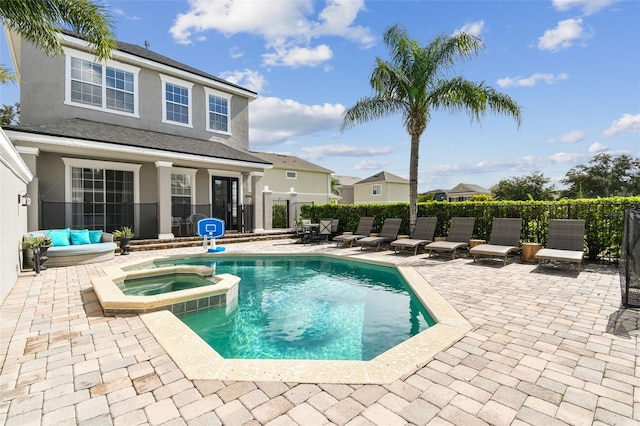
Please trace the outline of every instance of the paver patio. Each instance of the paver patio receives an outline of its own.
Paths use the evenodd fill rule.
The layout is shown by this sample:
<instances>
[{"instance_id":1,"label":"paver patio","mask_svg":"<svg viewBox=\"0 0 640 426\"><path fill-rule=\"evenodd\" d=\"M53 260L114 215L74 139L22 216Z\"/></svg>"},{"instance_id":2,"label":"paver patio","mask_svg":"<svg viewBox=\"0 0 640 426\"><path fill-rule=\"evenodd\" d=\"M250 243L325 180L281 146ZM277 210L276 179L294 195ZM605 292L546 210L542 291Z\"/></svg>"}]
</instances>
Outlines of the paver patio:
<instances>
[{"instance_id":1,"label":"paver patio","mask_svg":"<svg viewBox=\"0 0 640 426\"><path fill-rule=\"evenodd\" d=\"M92 277L105 275L102 267L161 254L200 253L201 248L132 253L103 264L48 269L39 275L23 274L0 308L0 424L173 425L239 425L244 424L293 425L337 424L342 425L574 425L640 425L640 310L620 309L620 278L614 266L587 264L579 275L569 268L539 268L535 265L516 262L503 266L501 261L474 261L467 257L457 258L396 255L389 251L370 252L327 245L302 246L279 240L228 245L228 252L270 252L315 251L371 258L412 266L474 326L464 337L416 371L388 385L350 385L310 383L190 381L182 373L137 316L105 317L89 281Z\"/></svg>"}]
</instances>

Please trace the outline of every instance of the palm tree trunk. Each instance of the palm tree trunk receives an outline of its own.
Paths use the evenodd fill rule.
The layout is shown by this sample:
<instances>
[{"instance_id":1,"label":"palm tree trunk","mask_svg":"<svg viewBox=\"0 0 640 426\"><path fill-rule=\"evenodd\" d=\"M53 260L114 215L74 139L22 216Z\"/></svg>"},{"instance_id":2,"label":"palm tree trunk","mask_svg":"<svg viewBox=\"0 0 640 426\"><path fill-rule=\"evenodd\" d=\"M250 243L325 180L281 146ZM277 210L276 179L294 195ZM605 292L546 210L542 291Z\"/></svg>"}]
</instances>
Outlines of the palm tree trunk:
<instances>
[{"instance_id":1,"label":"palm tree trunk","mask_svg":"<svg viewBox=\"0 0 640 426\"><path fill-rule=\"evenodd\" d=\"M409 224L410 234L413 235L417 219L417 204L418 182L419 149L420 137L419 135L412 134L411 137L410 163L409 184L410 182L409 191Z\"/></svg>"}]
</instances>

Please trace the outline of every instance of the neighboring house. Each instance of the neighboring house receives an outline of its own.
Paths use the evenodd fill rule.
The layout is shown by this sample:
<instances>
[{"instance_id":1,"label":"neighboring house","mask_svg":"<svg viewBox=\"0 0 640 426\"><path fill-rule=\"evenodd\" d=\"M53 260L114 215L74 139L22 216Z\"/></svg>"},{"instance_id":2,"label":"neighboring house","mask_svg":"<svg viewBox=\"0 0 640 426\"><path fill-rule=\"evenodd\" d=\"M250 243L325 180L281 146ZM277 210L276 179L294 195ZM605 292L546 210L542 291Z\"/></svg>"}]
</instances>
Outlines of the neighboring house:
<instances>
[{"instance_id":1,"label":"neighboring house","mask_svg":"<svg viewBox=\"0 0 640 426\"><path fill-rule=\"evenodd\" d=\"M484 194L491 195L490 191L478 185L470 184L460 183L453 188L447 192L447 197L450 202L464 201L468 201L472 196L480 194Z\"/></svg>"},{"instance_id":2,"label":"neighboring house","mask_svg":"<svg viewBox=\"0 0 640 426\"><path fill-rule=\"evenodd\" d=\"M272 168L265 171L262 181L265 186L271 193L273 204L286 203L292 213L291 218L298 218L301 204L322 204L329 203L338 197L331 193L331 177L332 171L295 156L271 153L250 152L250 154L272 164Z\"/></svg>"},{"instance_id":3,"label":"neighboring house","mask_svg":"<svg viewBox=\"0 0 640 426\"><path fill-rule=\"evenodd\" d=\"M354 204L354 184L362 180L363 179L359 177L343 176L337 176L334 178L338 179L339 183L336 187L338 189L340 197L337 202L339 204Z\"/></svg>"},{"instance_id":4,"label":"neighboring house","mask_svg":"<svg viewBox=\"0 0 640 426\"><path fill-rule=\"evenodd\" d=\"M354 204L371 203L408 202L409 202L409 181L401 177L387 172L383 171L359 181L354 184Z\"/></svg>"},{"instance_id":5,"label":"neighboring house","mask_svg":"<svg viewBox=\"0 0 640 426\"><path fill-rule=\"evenodd\" d=\"M62 39L64 55L49 57L17 34L6 31L15 71L20 77L20 124L5 127L5 132L35 177L26 188L33 202L29 212L28 228L85 228L112 231L123 226L132 226L137 238L171 238L177 235L193 235L195 231L189 219L193 213L225 219L227 230L260 231L270 226L263 204L264 173L271 168L271 163L248 152L248 104L257 97L256 93L141 47L120 42L106 63L96 63L85 42L77 34L66 32Z\"/></svg>"}]
</instances>

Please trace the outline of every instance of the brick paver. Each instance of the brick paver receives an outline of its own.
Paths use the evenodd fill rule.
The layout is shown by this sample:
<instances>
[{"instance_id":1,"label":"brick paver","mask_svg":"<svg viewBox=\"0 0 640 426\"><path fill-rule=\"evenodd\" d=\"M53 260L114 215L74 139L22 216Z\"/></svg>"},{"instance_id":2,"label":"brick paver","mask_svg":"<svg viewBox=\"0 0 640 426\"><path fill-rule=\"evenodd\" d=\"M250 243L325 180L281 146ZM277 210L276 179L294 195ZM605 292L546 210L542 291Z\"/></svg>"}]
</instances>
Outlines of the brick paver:
<instances>
[{"instance_id":1,"label":"brick paver","mask_svg":"<svg viewBox=\"0 0 640 426\"><path fill-rule=\"evenodd\" d=\"M507 265L489 260L475 262L464 256L454 260L438 257L395 255L387 251L361 253L359 249L336 249L333 245L301 246L281 241L234 244L228 251L289 253L297 251L351 254L412 266L474 326L463 338L403 379L384 385L351 385L312 383L192 381L186 378L137 316L105 317L90 284L90 278L104 275L103 267L152 256L201 252L196 248L133 253L125 259L117 257L110 262L44 270L40 275L25 272L0 308L0 424L92 424L239 425L243 424L294 425L326 424L349 425L557 425L636 425L640 423L640 310L620 309L620 276L613 266L587 264L579 275L569 268L541 268L512 259Z\"/></svg>"}]
</instances>

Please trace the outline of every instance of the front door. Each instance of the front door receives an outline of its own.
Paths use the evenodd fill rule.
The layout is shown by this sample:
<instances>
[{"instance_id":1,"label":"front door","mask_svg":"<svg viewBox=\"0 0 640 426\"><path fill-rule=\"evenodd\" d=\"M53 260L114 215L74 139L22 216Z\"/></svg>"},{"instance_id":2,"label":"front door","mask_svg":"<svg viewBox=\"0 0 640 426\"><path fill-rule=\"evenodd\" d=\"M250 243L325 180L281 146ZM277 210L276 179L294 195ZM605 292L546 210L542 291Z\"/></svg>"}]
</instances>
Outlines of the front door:
<instances>
[{"instance_id":1,"label":"front door","mask_svg":"<svg viewBox=\"0 0 640 426\"><path fill-rule=\"evenodd\" d=\"M212 179L212 217L221 219L225 221L225 226L227 230L239 230L238 215L239 209L239 191L238 178L228 177L219 177L214 176Z\"/></svg>"}]
</instances>

